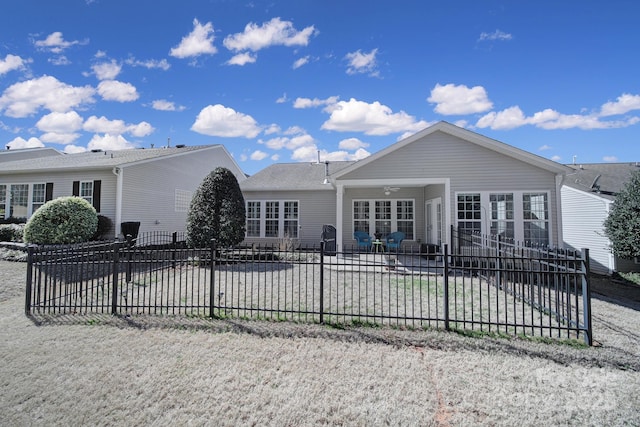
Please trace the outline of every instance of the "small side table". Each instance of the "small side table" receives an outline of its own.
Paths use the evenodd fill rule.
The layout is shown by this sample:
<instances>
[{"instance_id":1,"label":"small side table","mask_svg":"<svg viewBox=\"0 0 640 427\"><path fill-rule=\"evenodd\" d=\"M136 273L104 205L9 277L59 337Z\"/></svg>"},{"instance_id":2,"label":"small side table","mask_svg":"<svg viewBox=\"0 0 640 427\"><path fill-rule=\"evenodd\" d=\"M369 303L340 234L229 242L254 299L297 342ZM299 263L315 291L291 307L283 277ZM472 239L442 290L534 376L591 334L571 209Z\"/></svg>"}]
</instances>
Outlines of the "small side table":
<instances>
[{"instance_id":1,"label":"small side table","mask_svg":"<svg viewBox=\"0 0 640 427\"><path fill-rule=\"evenodd\" d=\"M383 241L379 240L373 240L372 243L374 252L378 253L379 252L384 252L384 245Z\"/></svg>"}]
</instances>

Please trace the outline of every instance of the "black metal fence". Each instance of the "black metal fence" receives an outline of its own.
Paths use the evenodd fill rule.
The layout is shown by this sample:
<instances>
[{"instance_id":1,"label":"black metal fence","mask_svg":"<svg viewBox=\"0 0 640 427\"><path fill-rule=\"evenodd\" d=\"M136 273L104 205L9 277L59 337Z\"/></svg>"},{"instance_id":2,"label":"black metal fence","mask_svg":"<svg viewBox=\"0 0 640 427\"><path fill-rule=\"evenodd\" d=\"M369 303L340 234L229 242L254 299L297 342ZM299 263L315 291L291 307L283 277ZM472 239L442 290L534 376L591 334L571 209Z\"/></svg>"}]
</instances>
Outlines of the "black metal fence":
<instances>
[{"instance_id":1,"label":"black metal fence","mask_svg":"<svg viewBox=\"0 0 640 427\"><path fill-rule=\"evenodd\" d=\"M435 328L469 330L496 334L538 336L568 339L581 338L591 345L592 337L587 254L538 252L529 254L481 249L450 252L447 244L436 252L407 247L397 252L362 252L357 249L326 253L323 248L293 249L288 244L275 247L189 248L173 234L171 239L146 236L145 245L135 242L116 242L58 247L30 247L25 308L27 314L111 313L117 315L141 314L246 318L363 325L372 324L411 328Z\"/></svg>"}]
</instances>

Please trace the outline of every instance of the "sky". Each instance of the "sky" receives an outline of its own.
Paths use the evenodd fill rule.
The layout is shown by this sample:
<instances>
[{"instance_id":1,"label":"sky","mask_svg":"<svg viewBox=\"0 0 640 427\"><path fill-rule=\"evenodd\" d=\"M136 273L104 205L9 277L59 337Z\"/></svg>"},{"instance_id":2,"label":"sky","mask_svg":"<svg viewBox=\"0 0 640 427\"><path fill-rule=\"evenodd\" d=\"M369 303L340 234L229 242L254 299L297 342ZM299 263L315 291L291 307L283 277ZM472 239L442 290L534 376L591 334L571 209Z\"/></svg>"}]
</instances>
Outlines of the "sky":
<instances>
[{"instance_id":1,"label":"sky","mask_svg":"<svg viewBox=\"0 0 640 427\"><path fill-rule=\"evenodd\" d=\"M69 153L95 149L110 150L185 145L223 144L245 173L253 174L273 163L317 161L359 160L433 124L443 120L560 163L640 162L640 3L635 0L580 1L530 0L454 0L450 1L242 0L5 0L0 7L0 142L4 148L51 147Z\"/></svg>"}]
</instances>

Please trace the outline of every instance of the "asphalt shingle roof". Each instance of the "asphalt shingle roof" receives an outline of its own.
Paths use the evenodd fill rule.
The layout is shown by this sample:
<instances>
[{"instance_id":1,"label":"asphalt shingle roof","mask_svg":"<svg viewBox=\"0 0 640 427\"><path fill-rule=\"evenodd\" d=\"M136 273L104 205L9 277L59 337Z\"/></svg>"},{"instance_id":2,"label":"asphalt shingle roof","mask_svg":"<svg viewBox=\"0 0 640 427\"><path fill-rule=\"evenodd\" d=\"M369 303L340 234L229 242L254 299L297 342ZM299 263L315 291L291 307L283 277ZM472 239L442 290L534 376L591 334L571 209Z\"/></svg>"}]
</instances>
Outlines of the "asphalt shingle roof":
<instances>
[{"instance_id":1,"label":"asphalt shingle roof","mask_svg":"<svg viewBox=\"0 0 640 427\"><path fill-rule=\"evenodd\" d=\"M325 163L282 163L271 165L245 180L240 184L242 191L254 191L273 190L277 191L290 190L322 190L333 189L333 187L323 183L325 179ZM354 163L350 161L338 161L334 162L329 162L329 178L334 174Z\"/></svg>"},{"instance_id":2,"label":"asphalt shingle roof","mask_svg":"<svg viewBox=\"0 0 640 427\"><path fill-rule=\"evenodd\" d=\"M192 146L143 149L109 150L96 152L90 151L81 153L67 154L60 156L47 157L25 160L3 162L0 168L0 174L77 169L94 169L110 168L118 166L124 166L131 163L174 155L199 150L210 148L219 145L210 145L206 146Z\"/></svg>"},{"instance_id":3,"label":"asphalt shingle roof","mask_svg":"<svg viewBox=\"0 0 640 427\"><path fill-rule=\"evenodd\" d=\"M567 165L574 171L567 174L564 181L567 186L587 192L591 192L609 200L615 200L615 196L624 186L631 176L634 171L640 171L640 163L594 163L596 164Z\"/></svg>"}]
</instances>

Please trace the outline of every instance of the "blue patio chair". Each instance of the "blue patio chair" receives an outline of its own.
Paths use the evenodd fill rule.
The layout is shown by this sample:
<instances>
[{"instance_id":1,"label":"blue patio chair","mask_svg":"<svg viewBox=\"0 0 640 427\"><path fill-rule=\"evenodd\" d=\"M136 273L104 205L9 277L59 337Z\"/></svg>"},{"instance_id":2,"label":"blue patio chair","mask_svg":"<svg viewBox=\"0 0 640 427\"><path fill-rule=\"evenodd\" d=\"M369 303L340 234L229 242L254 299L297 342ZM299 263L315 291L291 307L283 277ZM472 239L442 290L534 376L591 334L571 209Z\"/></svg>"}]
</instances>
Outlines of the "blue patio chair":
<instances>
[{"instance_id":1,"label":"blue patio chair","mask_svg":"<svg viewBox=\"0 0 640 427\"><path fill-rule=\"evenodd\" d=\"M371 249L372 245L372 240L371 236L367 233L362 231L357 231L353 233L355 240L356 238L358 248L365 248L369 251Z\"/></svg>"},{"instance_id":2,"label":"blue patio chair","mask_svg":"<svg viewBox=\"0 0 640 427\"><path fill-rule=\"evenodd\" d=\"M401 242L405 239L405 234L401 232L395 232L388 234L385 239L386 245L387 250L395 250L397 251L400 247Z\"/></svg>"}]
</instances>

